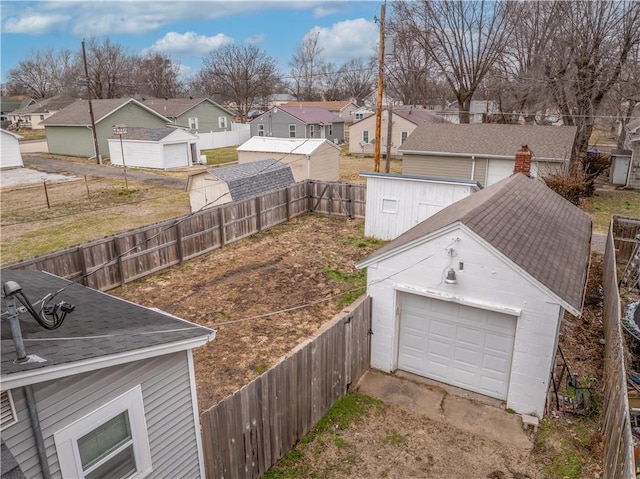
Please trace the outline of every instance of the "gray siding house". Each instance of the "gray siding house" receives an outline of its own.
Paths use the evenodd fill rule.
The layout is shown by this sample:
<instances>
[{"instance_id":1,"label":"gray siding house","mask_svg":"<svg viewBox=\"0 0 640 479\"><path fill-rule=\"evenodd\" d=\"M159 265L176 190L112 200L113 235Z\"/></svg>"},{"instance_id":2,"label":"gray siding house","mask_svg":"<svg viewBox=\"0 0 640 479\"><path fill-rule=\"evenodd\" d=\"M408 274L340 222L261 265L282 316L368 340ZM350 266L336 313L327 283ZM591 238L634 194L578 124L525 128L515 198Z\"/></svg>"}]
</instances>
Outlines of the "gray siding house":
<instances>
[{"instance_id":1,"label":"gray siding house","mask_svg":"<svg viewBox=\"0 0 640 479\"><path fill-rule=\"evenodd\" d=\"M143 104L157 113L165 117L169 118L172 124L181 127L187 128L193 133L204 133L226 131L230 131L234 114L208 98L180 98L176 99L147 99L142 101Z\"/></svg>"},{"instance_id":2,"label":"gray siding house","mask_svg":"<svg viewBox=\"0 0 640 479\"><path fill-rule=\"evenodd\" d=\"M215 331L182 320L178 318L125 301L43 272L23 270L2 270L3 281L16 281L29 299L35 300L57 291L56 302L62 300L76 307L57 330L42 329L28 312L19 316L28 362L16 362L18 350L7 321L2 320L2 437L4 444L24 475L29 478L138 477L205 477L192 355L192 349L205 344L215 336ZM2 312L9 311L10 299L2 297Z\"/></svg>"},{"instance_id":3,"label":"gray siding house","mask_svg":"<svg viewBox=\"0 0 640 479\"><path fill-rule=\"evenodd\" d=\"M302 106L294 107L278 106L270 109L250 122L250 130L251 136L264 136L282 138L318 138L327 139L335 143L343 143L345 136L345 123L342 118L322 108Z\"/></svg>"},{"instance_id":4,"label":"gray siding house","mask_svg":"<svg viewBox=\"0 0 640 479\"><path fill-rule=\"evenodd\" d=\"M483 186L489 186L512 174L514 170L516 152L525 144L532 151L531 172L533 177L561 171L569 160L577 127L488 124L444 124L420 124L398 149L402 156L403 174L447 178L473 180L478 182Z\"/></svg>"},{"instance_id":5,"label":"gray siding house","mask_svg":"<svg viewBox=\"0 0 640 479\"><path fill-rule=\"evenodd\" d=\"M40 123L45 127L49 154L55 154L93 158L95 155L88 100L78 100ZM99 152L101 156L107 156L109 151L108 140L113 134L113 125L125 125L132 127L161 128L171 123L169 119L161 115L134 99L115 99L93 100L92 105L94 113Z\"/></svg>"}]
</instances>

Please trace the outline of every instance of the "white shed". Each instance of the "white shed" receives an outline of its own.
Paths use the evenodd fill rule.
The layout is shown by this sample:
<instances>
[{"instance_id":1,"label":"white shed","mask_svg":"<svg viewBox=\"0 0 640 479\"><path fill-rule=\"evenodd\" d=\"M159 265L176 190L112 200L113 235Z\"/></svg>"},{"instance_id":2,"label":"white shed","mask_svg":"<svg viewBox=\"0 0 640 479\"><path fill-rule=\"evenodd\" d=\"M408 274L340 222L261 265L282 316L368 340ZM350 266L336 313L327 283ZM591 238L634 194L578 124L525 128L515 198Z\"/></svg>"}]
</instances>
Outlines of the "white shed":
<instances>
[{"instance_id":1,"label":"white shed","mask_svg":"<svg viewBox=\"0 0 640 479\"><path fill-rule=\"evenodd\" d=\"M190 204L192 212L235 201L239 201L253 197L269 191L286 187L295 182L290 166L273 159L266 159L245 164L216 168L188 176L187 191L190 196Z\"/></svg>"},{"instance_id":2,"label":"white shed","mask_svg":"<svg viewBox=\"0 0 640 479\"><path fill-rule=\"evenodd\" d=\"M23 137L3 129L0 129L1 135L1 145L0 164L0 168L10 168L23 167L24 165L20 151L19 140Z\"/></svg>"},{"instance_id":3,"label":"white shed","mask_svg":"<svg viewBox=\"0 0 640 479\"><path fill-rule=\"evenodd\" d=\"M359 175L367 178L365 226L365 236L372 237L383 240L392 240L409 229L451 204L476 192L482 188L476 181L393 174L364 172Z\"/></svg>"},{"instance_id":4,"label":"white shed","mask_svg":"<svg viewBox=\"0 0 640 479\"><path fill-rule=\"evenodd\" d=\"M340 175L340 147L326 139L296 139L254 136L237 148L238 156L238 162L241 164L268 158L274 158L290 166L296 182L303 181L309 179L329 181L339 181Z\"/></svg>"},{"instance_id":5,"label":"white shed","mask_svg":"<svg viewBox=\"0 0 640 479\"><path fill-rule=\"evenodd\" d=\"M372 298L371 366L387 372L402 370L505 401L507 407L523 414L543 415L564 310L580 316L589 262L591 231L591 217L538 181L518 173L447 207L398 237L358 264L358 268L367 268L367 292Z\"/></svg>"},{"instance_id":6,"label":"white shed","mask_svg":"<svg viewBox=\"0 0 640 479\"><path fill-rule=\"evenodd\" d=\"M182 129L169 127L161 128L126 127L121 139L117 134L108 139L110 160L112 165L158 169L166 169L188 167L199 161L199 152L197 148L198 136Z\"/></svg>"}]
</instances>

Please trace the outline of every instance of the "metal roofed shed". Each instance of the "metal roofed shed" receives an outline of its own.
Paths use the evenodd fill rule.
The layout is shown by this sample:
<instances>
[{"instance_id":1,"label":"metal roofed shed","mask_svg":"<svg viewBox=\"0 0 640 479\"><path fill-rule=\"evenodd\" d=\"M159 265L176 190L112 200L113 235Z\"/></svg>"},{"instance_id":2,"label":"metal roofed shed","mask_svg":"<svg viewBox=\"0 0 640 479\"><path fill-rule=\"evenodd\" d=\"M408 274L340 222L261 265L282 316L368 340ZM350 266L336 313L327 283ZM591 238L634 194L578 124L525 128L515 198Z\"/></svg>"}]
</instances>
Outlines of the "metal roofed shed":
<instances>
[{"instance_id":1,"label":"metal roofed shed","mask_svg":"<svg viewBox=\"0 0 640 479\"><path fill-rule=\"evenodd\" d=\"M309 179L328 181L339 181L340 175L340 147L328 140L318 138L300 139L254 136L237 148L238 156L238 162L242 164L268 158L274 158L290 166L296 182L303 181Z\"/></svg>"},{"instance_id":2,"label":"metal roofed shed","mask_svg":"<svg viewBox=\"0 0 640 479\"><path fill-rule=\"evenodd\" d=\"M187 191L190 196L191 211L195 212L207 208L235 201L239 201L253 197L266 192L286 187L295 182L290 166L271 158L248 163L212 169L188 176Z\"/></svg>"}]
</instances>

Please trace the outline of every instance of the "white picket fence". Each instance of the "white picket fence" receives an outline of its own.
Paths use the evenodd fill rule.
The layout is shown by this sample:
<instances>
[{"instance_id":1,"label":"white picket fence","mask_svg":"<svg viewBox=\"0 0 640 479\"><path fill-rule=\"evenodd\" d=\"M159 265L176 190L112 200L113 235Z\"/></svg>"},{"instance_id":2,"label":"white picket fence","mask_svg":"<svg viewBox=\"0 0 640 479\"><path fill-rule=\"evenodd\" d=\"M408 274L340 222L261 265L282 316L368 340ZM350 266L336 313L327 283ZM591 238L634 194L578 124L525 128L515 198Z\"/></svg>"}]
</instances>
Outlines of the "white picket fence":
<instances>
[{"instance_id":1,"label":"white picket fence","mask_svg":"<svg viewBox=\"0 0 640 479\"><path fill-rule=\"evenodd\" d=\"M220 148L231 146L237 146L242 144L250 138L249 124L232 123L231 131L204 133L199 133L197 134L199 138L197 142L198 149L201 150Z\"/></svg>"}]
</instances>

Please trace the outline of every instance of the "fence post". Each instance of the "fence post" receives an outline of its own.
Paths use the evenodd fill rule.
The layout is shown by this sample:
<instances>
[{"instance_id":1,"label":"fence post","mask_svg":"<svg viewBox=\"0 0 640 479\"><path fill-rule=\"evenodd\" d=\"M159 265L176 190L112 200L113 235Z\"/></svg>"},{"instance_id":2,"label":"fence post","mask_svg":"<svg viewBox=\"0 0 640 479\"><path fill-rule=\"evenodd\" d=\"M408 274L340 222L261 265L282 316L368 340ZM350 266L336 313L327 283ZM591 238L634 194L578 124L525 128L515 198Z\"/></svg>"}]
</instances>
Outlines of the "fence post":
<instances>
[{"instance_id":1,"label":"fence post","mask_svg":"<svg viewBox=\"0 0 640 479\"><path fill-rule=\"evenodd\" d=\"M86 263L84 255L84 248L81 246L79 246L76 251L77 251L78 260L81 271L81 276L82 284L86 286L87 286L87 282L86 273L87 275Z\"/></svg>"},{"instance_id":2,"label":"fence post","mask_svg":"<svg viewBox=\"0 0 640 479\"><path fill-rule=\"evenodd\" d=\"M183 242L182 235L181 226L180 228L181 223L179 222L175 224L176 230L176 238L177 246L178 258L179 264L182 264L184 260Z\"/></svg>"},{"instance_id":3,"label":"fence post","mask_svg":"<svg viewBox=\"0 0 640 479\"><path fill-rule=\"evenodd\" d=\"M355 191L353 187L353 185L349 184L347 185L348 189L348 206L349 218L352 219L355 217L355 210L354 212L355 204Z\"/></svg>"},{"instance_id":4,"label":"fence post","mask_svg":"<svg viewBox=\"0 0 640 479\"><path fill-rule=\"evenodd\" d=\"M288 222L291 218L290 208L291 196L290 191L290 187L286 187L285 190L285 201L286 213L287 220Z\"/></svg>"},{"instance_id":5,"label":"fence post","mask_svg":"<svg viewBox=\"0 0 640 479\"><path fill-rule=\"evenodd\" d=\"M307 212L313 212L313 195L312 197L313 190L313 181L309 180L308 179L307 186L307 191L308 201Z\"/></svg>"},{"instance_id":6,"label":"fence post","mask_svg":"<svg viewBox=\"0 0 640 479\"><path fill-rule=\"evenodd\" d=\"M221 246L224 246L226 242L225 222L224 213L224 208L220 207L218 211L219 212L220 234L220 238Z\"/></svg>"},{"instance_id":7,"label":"fence post","mask_svg":"<svg viewBox=\"0 0 640 479\"><path fill-rule=\"evenodd\" d=\"M258 232L262 231L262 227L261 208L261 196L257 196L255 199L256 215L256 227Z\"/></svg>"},{"instance_id":8,"label":"fence post","mask_svg":"<svg viewBox=\"0 0 640 479\"><path fill-rule=\"evenodd\" d=\"M114 239L114 247L116 255L118 272L120 280L120 284L122 287L125 283L125 280L123 266L121 246L120 241L120 237L116 236Z\"/></svg>"}]
</instances>

